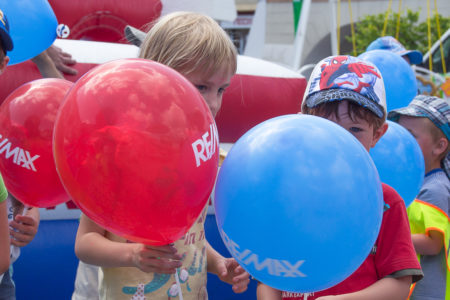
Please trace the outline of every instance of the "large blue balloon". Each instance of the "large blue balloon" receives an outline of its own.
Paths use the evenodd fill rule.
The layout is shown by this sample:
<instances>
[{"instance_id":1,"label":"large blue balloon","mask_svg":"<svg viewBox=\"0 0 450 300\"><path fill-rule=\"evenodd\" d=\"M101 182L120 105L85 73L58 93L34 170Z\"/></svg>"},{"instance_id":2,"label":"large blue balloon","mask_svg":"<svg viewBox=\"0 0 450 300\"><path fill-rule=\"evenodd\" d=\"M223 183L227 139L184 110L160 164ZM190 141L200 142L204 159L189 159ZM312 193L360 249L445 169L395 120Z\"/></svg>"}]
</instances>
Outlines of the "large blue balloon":
<instances>
[{"instance_id":1,"label":"large blue balloon","mask_svg":"<svg viewBox=\"0 0 450 300\"><path fill-rule=\"evenodd\" d=\"M387 121L389 128L382 138L378 142L375 147L370 150L370 154L378 170L381 181L393 187L405 201L407 207L415 198L420 190L424 179L425 167L423 155L420 146L410 132L400 125L394 122Z\"/></svg>"},{"instance_id":2,"label":"large blue balloon","mask_svg":"<svg viewBox=\"0 0 450 300\"><path fill-rule=\"evenodd\" d=\"M56 38L56 34L57 22L56 17L47 0L0 0L0 8L6 15L9 21L10 33L15 48L7 54L10 58L10 65L19 63L34 57L44 51L53 43Z\"/></svg>"},{"instance_id":3,"label":"large blue balloon","mask_svg":"<svg viewBox=\"0 0 450 300\"><path fill-rule=\"evenodd\" d=\"M268 120L254 127L235 143L224 162L218 176L215 193L215 208L218 227L226 246L235 259L256 279L279 290L301 292L311 292L325 289L342 281L358 268L368 255L377 238L381 222L383 205L381 184L374 164L369 154L349 132L331 121L310 115L287 115Z\"/></svg>"},{"instance_id":4,"label":"large blue balloon","mask_svg":"<svg viewBox=\"0 0 450 300\"><path fill-rule=\"evenodd\" d=\"M399 55L387 50L373 50L362 53L359 58L373 63L380 71L382 75L385 87L386 93L387 110L388 112L394 109L407 106L417 94L418 89L417 82L414 72L408 63Z\"/></svg>"}]
</instances>

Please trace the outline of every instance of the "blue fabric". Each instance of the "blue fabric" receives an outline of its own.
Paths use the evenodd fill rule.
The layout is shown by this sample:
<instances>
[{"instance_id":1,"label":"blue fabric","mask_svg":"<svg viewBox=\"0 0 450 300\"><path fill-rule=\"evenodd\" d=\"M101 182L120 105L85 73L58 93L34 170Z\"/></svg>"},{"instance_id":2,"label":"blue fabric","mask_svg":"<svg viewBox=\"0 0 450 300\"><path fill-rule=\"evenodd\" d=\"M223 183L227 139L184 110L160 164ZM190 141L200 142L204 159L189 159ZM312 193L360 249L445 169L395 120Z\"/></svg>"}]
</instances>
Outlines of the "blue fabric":
<instances>
[{"instance_id":1,"label":"blue fabric","mask_svg":"<svg viewBox=\"0 0 450 300\"><path fill-rule=\"evenodd\" d=\"M5 272L1 282L0 285L0 300L14 300L16 299L15 290L15 285L12 279L12 266L10 266L10 269L6 272Z\"/></svg>"}]
</instances>

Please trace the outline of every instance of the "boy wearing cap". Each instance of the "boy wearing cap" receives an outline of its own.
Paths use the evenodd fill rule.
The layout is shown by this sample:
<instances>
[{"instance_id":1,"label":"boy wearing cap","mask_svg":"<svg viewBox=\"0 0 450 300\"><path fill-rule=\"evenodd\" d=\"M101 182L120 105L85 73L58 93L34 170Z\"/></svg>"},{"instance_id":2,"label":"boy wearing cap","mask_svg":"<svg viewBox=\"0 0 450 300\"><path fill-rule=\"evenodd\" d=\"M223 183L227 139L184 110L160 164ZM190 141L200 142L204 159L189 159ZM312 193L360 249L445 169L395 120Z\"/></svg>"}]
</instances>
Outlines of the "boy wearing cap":
<instances>
[{"instance_id":1,"label":"boy wearing cap","mask_svg":"<svg viewBox=\"0 0 450 300\"><path fill-rule=\"evenodd\" d=\"M401 56L410 64L418 65L422 63L423 56L421 52L417 50L407 50L398 40L391 36L383 36L375 40L367 47L366 51L381 49L379 50L385 50L393 52Z\"/></svg>"},{"instance_id":2,"label":"boy wearing cap","mask_svg":"<svg viewBox=\"0 0 450 300\"><path fill-rule=\"evenodd\" d=\"M448 177L450 173L449 152L450 125L450 101L436 97L424 95L417 95L407 107L394 110L389 113L388 118L398 123L410 131L419 143L424 157L426 173L423 184L416 200L407 208L410 223L413 243L417 253L420 257L420 261L424 274L424 279L416 284L411 295L411 300L442 299L450 299L450 293L447 289L446 283L449 279L448 256L449 234L450 224L449 220L450 210L450 182Z\"/></svg>"},{"instance_id":3,"label":"boy wearing cap","mask_svg":"<svg viewBox=\"0 0 450 300\"><path fill-rule=\"evenodd\" d=\"M367 258L355 272L342 282L328 289L312 293L295 293L279 291L260 283L257 290L258 300L287 299L305 300L348 299L390 299L407 299L411 283L421 279L422 273L410 237L410 231L404 202L394 189L384 184L382 185L385 205L381 228L376 242ZM373 147L386 131L388 126L385 122L386 114L386 100L384 86L379 70L373 65L351 56L333 56L324 59L316 65L309 80L302 105L302 113L314 115L325 118L338 124L346 129L355 136L368 151Z\"/></svg>"},{"instance_id":4,"label":"boy wearing cap","mask_svg":"<svg viewBox=\"0 0 450 300\"><path fill-rule=\"evenodd\" d=\"M7 51L11 51L13 48L13 43L11 38L9 34L9 24L7 19L1 9L0 11L0 44L1 48L0 53L0 74L3 72L7 65L9 61L9 58L10 57L6 56Z\"/></svg>"}]
</instances>

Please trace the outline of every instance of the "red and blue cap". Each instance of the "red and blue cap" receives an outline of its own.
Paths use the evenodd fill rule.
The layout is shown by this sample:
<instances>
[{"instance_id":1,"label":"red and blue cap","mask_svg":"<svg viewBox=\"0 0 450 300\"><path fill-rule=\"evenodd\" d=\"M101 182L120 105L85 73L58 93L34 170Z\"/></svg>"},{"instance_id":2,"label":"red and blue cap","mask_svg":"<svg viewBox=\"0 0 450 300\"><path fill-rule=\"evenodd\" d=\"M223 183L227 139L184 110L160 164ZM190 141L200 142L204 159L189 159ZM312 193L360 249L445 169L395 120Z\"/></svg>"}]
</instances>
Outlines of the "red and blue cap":
<instances>
[{"instance_id":1,"label":"red and blue cap","mask_svg":"<svg viewBox=\"0 0 450 300\"><path fill-rule=\"evenodd\" d=\"M6 16L0 8L0 35L1 39L2 47L5 53L12 50L13 48L13 43L11 37L9 33L9 24Z\"/></svg>"},{"instance_id":2,"label":"red and blue cap","mask_svg":"<svg viewBox=\"0 0 450 300\"><path fill-rule=\"evenodd\" d=\"M407 50L398 40L391 36L383 36L375 40L367 47L366 51L375 50L385 50L393 52L401 56L408 56L410 63L417 65L422 63L423 57L422 52L415 50Z\"/></svg>"},{"instance_id":3,"label":"red and blue cap","mask_svg":"<svg viewBox=\"0 0 450 300\"><path fill-rule=\"evenodd\" d=\"M324 59L317 64L313 70L305 92L302 107L306 107L312 108L322 103L336 101L348 100L356 103L368 109L381 118L386 118L386 99L384 83L380 72L375 65L371 63L352 56L331 56Z\"/></svg>"}]
</instances>

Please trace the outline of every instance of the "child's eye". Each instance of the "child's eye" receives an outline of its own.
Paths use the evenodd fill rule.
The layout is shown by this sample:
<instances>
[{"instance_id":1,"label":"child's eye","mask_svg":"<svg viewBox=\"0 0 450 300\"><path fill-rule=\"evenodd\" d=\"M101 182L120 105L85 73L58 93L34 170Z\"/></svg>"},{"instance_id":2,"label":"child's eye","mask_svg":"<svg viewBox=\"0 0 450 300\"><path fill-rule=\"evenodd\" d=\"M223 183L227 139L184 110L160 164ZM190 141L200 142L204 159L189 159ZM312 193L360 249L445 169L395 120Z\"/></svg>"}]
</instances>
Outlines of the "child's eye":
<instances>
[{"instance_id":1,"label":"child's eye","mask_svg":"<svg viewBox=\"0 0 450 300\"><path fill-rule=\"evenodd\" d=\"M223 94L225 92L226 88L219 88L218 93L219 94Z\"/></svg>"},{"instance_id":2,"label":"child's eye","mask_svg":"<svg viewBox=\"0 0 450 300\"><path fill-rule=\"evenodd\" d=\"M201 92L205 92L207 90L207 86L203 85L196 85L195 87Z\"/></svg>"},{"instance_id":3,"label":"child's eye","mask_svg":"<svg viewBox=\"0 0 450 300\"><path fill-rule=\"evenodd\" d=\"M356 127L351 127L350 126L349 131L353 133L357 133L363 131L363 129Z\"/></svg>"}]
</instances>

